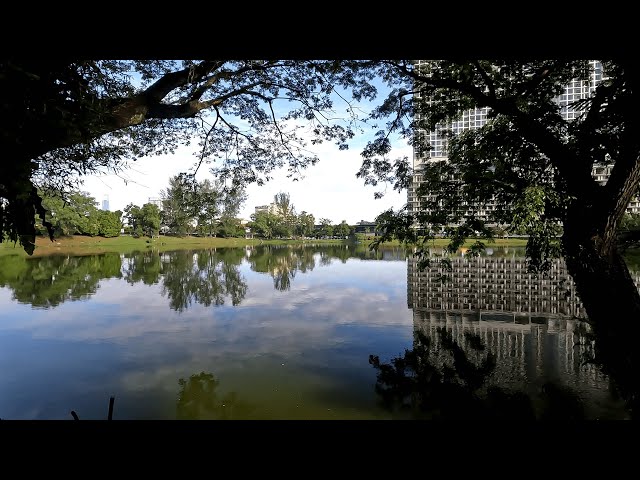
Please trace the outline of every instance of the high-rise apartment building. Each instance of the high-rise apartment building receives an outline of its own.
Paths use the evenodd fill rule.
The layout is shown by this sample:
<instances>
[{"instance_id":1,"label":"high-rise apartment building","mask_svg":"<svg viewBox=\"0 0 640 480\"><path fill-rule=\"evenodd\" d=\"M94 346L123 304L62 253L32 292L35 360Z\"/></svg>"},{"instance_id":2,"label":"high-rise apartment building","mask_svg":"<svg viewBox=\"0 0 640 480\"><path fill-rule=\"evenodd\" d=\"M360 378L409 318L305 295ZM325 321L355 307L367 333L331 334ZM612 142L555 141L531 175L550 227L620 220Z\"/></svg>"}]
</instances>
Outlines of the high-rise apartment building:
<instances>
[{"instance_id":1,"label":"high-rise apartment building","mask_svg":"<svg viewBox=\"0 0 640 480\"><path fill-rule=\"evenodd\" d=\"M413 164L413 174L412 183L408 189L407 198L410 213L417 213L420 209L420 200L416 192L423 179L422 169L426 162L447 161L447 138L441 133L445 129L450 130L455 134L459 134L464 131L476 129L486 124L487 120L487 114L489 109L485 107L465 111L459 119L448 124L439 126L433 131L429 133L428 138L432 148L420 157L414 147ZM593 93L597 85L603 78L602 64L598 61L591 61L592 70L590 80L573 80L566 86L564 91L556 100L561 108L561 114L565 120L572 120L576 118L577 112L571 108L571 104L578 100L586 98ZM593 169L593 175L599 183L606 184L613 166L598 166ZM488 213L496 207L495 203L488 203L477 207L477 213L479 217L486 220ZM639 198L633 198L627 209L627 213L640 213L640 202ZM423 61L417 61L418 66Z\"/></svg>"},{"instance_id":2,"label":"high-rise apartment building","mask_svg":"<svg viewBox=\"0 0 640 480\"><path fill-rule=\"evenodd\" d=\"M276 204L272 202L268 205L256 206L255 209L255 213L266 212L268 213L275 214L278 212L278 208Z\"/></svg>"},{"instance_id":3,"label":"high-rise apartment building","mask_svg":"<svg viewBox=\"0 0 640 480\"><path fill-rule=\"evenodd\" d=\"M161 198L153 197L148 197L148 203L156 205L162 212L163 208L162 200Z\"/></svg>"},{"instance_id":4,"label":"high-rise apartment building","mask_svg":"<svg viewBox=\"0 0 640 480\"><path fill-rule=\"evenodd\" d=\"M104 198L102 201L102 210L105 211L109 211L109 199L107 195L106 194Z\"/></svg>"}]
</instances>

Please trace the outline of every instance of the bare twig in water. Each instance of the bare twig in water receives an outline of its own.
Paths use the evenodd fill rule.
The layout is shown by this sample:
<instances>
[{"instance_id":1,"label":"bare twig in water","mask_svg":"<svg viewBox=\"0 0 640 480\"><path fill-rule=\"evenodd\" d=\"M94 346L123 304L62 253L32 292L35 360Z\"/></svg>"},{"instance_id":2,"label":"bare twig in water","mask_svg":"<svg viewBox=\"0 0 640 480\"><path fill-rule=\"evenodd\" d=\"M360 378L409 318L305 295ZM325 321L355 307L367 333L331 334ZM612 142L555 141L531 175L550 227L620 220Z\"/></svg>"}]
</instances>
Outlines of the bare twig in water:
<instances>
[{"instance_id":1,"label":"bare twig in water","mask_svg":"<svg viewBox=\"0 0 640 480\"><path fill-rule=\"evenodd\" d=\"M113 409L115 398L116 397L111 396L109 401L108 420L112 420L113 418ZM72 410L71 412L70 412L74 419L75 420L79 420L79 418L76 412Z\"/></svg>"}]
</instances>

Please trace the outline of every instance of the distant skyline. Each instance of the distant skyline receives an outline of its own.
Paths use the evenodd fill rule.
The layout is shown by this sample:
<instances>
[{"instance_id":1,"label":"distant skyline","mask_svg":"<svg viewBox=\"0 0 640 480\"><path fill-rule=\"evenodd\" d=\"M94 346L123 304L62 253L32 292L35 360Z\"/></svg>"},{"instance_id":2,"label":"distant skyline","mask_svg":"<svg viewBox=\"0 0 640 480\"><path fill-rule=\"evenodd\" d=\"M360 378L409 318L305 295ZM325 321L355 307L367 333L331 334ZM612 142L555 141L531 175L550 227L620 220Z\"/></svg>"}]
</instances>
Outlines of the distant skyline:
<instances>
[{"instance_id":1,"label":"distant skyline","mask_svg":"<svg viewBox=\"0 0 640 480\"><path fill-rule=\"evenodd\" d=\"M341 151L330 142L312 147L321 160L303 172L304 178L298 181L286 178L286 167L273 173L273 179L262 186L251 184L246 189L248 198L240 213L241 217L248 220L257 206L266 205L272 202L275 194L282 191L288 193L297 212L305 211L314 215L316 219L327 218L336 224L344 220L353 225L361 220L373 220L380 213L389 208L398 209L406 203L406 191L399 193L387 186L387 193L380 199L374 199L374 193L385 186L365 186L362 178L356 178L356 173L360 167L362 159L360 152L366 140L347 150ZM100 202L108 196L109 210L123 210L130 202L141 206L151 198L159 197L162 190L166 189L172 176L188 171L194 163L193 150L184 148L171 155L145 157L131 163L130 168L118 175L112 174L85 177L82 189ZM412 156L412 147L399 144L389 157ZM199 181L213 177L204 164L196 175Z\"/></svg>"}]
</instances>

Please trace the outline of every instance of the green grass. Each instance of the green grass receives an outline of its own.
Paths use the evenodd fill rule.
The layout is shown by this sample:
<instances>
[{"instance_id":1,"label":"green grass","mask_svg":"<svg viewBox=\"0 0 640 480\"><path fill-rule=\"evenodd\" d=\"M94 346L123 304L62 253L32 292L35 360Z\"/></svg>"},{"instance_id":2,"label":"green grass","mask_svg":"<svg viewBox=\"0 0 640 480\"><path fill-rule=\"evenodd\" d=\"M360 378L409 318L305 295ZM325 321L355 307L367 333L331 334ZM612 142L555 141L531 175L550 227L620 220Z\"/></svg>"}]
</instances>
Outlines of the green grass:
<instances>
[{"instance_id":1,"label":"green grass","mask_svg":"<svg viewBox=\"0 0 640 480\"><path fill-rule=\"evenodd\" d=\"M136 238L129 236L122 236L111 238L79 236L58 238L53 243L47 237L37 237L34 256L57 254L81 255L110 252L124 253L135 251L142 251L152 248L159 251L165 251L185 249L215 248L228 247L240 247L257 245L343 244L346 240L270 240L235 238L195 237L182 237L162 236L158 238L150 239L148 237ZM27 256L21 247L10 242L2 242L0 246L0 256L13 255ZM522 246L526 245L526 239L496 239L494 243L487 243L487 246ZM363 245L368 246L374 236L360 235L357 240ZM448 239L437 239L432 241L431 245L435 247L443 247L448 243ZM399 247L403 245L395 240L390 242L385 242L382 246ZM469 247L476 239L470 239L465 243L465 247Z\"/></svg>"},{"instance_id":2,"label":"green grass","mask_svg":"<svg viewBox=\"0 0 640 480\"><path fill-rule=\"evenodd\" d=\"M151 248L161 251L188 249L238 247L267 244L271 245L312 243L335 244L345 243L341 240L270 240L235 238L195 237L180 237L162 236L158 238L151 239L147 237L135 238L128 236L122 236L110 238L78 236L56 238L53 243L47 237L37 237L34 256L57 254L64 254L81 255L110 252L124 253L135 251L143 251ZM5 241L0 244L0 256L13 255L28 256L20 245Z\"/></svg>"}]
</instances>

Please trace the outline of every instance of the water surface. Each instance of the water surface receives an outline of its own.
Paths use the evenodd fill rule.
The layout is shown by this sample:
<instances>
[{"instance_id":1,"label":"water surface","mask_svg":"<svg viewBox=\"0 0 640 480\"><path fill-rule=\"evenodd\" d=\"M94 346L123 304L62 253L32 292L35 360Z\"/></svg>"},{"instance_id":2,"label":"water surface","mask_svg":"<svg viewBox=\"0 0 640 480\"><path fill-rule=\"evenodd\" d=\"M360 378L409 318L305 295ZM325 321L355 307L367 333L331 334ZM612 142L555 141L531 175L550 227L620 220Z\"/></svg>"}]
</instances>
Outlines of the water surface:
<instances>
[{"instance_id":1,"label":"water surface","mask_svg":"<svg viewBox=\"0 0 640 480\"><path fill-rule=\"evenodd\" d=\"M26 258L0 257L0 417L7 419L71 419L71 409L82 419L106 419L109 396L115 396L114 419L364 419L413 418L411 413L384 408L376 391L377 372L368 361L371 354L386 363L415 347L414 332L421 331L436 338L436 329L441 327L458 336L466 331L478 333L499 362L487 381L535 393L549 380L570 388L584 403L587 416L594 418L625 418L619 402L609 392L607 378L590 365L582 365L581 352L587 348L582 339L579 298L567 302L565 294L573 288L570 279L545 291L530 286L519 292L521 282L505 283L493 265L495 277L478 275L492 269L463 257L453 263L456 280L446 286L434 283L431 272L419 272L401 248L373 253L360 246L263 247L190 251ZM495 258L510 258L509 268L519 270L524 260L519 252L495 250Z\"/></svg>"}]
</instances>

